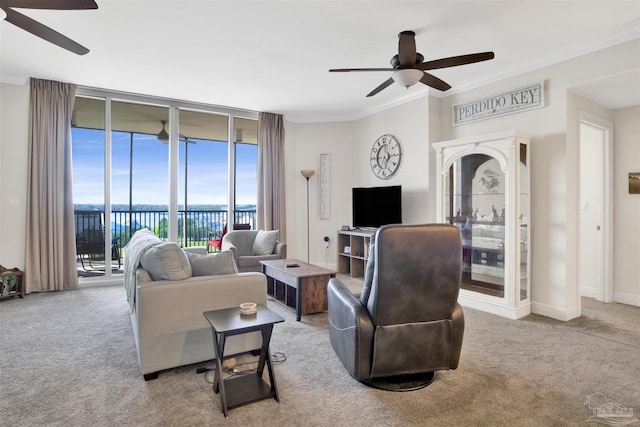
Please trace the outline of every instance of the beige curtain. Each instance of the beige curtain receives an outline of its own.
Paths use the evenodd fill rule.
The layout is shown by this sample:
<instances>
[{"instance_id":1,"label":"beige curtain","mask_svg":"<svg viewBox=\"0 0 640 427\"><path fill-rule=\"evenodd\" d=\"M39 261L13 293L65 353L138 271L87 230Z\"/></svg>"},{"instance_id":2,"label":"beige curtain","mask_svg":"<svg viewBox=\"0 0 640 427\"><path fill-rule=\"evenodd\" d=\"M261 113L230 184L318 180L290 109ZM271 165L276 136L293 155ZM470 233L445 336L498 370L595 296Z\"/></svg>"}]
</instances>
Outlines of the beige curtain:
<instances>
[{"instance_id":1,"label":"beige curtain","mask_svg":"<svg viewBox=\"0 0 640 427\"><path fill-rule=\"evenodd\" d=\"M258 128L258 186L257 217L258 229L271 230L279 230L279 240L286 241L285 193L284 164L284 125L282 115L269 113L260 113Z\"/></svg>"},{"instance_id":2,"label":"beige curtain","mask_svg":"<svg viewBox=\"0 0 640 427\"><path fill-rule=\"evenodd\" d=\"M52 291L78 287L77 275L72 186L71 147L71 121L76 89L75 85L36 79L31 79L30 92L27 200L25 277L26 281L26 292Z\"/></svg>"}]
</instances>

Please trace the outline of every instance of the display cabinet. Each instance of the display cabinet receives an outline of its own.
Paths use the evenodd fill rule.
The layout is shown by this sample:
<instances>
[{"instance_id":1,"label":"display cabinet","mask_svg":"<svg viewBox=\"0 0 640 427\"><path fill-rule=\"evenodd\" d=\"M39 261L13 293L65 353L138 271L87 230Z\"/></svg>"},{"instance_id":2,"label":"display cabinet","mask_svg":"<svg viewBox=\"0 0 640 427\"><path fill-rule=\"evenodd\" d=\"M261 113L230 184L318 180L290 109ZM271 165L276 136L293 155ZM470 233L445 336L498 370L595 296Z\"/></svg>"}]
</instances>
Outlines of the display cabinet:
<instances>
[{"instance_id":1,"label":"display cabinet","mask_svg":"<svg viewBox=\"0 0 640 427\"><path fill-rule=\"evenodd\" d=\"M461 304L514 319L530 314L530 257L529 244L530 240L529 175L530 166L529 143L530 137L517 131L508 131L499 133L439 142L433 144L436 151L437 167L437 221L452 224L459 228L462 240L463 260L462 281L459 300Z\"/></svg>"}]
</instances>

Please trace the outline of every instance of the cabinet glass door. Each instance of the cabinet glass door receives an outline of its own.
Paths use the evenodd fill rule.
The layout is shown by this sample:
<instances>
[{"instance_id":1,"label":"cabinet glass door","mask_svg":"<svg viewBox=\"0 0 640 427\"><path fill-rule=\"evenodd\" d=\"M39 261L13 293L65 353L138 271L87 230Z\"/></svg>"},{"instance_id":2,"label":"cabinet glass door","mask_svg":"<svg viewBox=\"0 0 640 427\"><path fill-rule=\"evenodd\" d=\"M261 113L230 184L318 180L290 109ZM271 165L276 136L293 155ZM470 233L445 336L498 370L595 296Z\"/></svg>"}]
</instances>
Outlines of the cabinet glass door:
<instances>
[{"instance_id":1,"label":"cabinet glass door","mask_svg":"<svg viewBox=\"0 0 640 427\"><path fill-rule=\"evenodd\" d=\"M529 243L528 239L529 213L529 173L527 163L528 159L527 144L520 144L519 168L520 190L519 207L520 211L518 215L519 227L520 280L520 301L526 300L528 297L527 291L528 287L528 265L529 261L528 254Z\"/></svg>"},{"instance_id":2,"label":"cabinet glass door","mask_svg":"<svg viewBox=\"0 0 640 427\"><path fill-rule=\"evenodd\" d=\"M460 230L463 249L463 261L462 288L498 297L504 297L505 274L505 218L507 214L505 200L505 176L497 159L485 154L470 154L457 159L449 169L445 201L445 213L447 222L456 226Z\"/></svg>"}]
</instances>

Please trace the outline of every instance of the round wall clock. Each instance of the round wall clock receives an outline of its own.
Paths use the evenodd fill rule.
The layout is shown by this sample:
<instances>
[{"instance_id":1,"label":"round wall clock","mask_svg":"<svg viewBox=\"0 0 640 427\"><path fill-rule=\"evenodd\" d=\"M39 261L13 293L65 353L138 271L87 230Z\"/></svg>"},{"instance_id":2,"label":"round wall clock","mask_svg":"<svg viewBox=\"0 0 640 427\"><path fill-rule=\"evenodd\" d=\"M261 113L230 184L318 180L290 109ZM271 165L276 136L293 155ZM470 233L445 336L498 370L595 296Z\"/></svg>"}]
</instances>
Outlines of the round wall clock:
<instances>
[{"instance_id":1,"label":"round wall clock","mask_svg":"<svg viewBox=\"0 0 640 427\"><path fill-rule=\"evenodd\" d=\"M371 148L370 159L371 168L374 175L381 179L389 179L397 172L400 166L402 157L402 149L399 141L394 135L386 134L377 139Z\"/></svg>"}]
</instances>

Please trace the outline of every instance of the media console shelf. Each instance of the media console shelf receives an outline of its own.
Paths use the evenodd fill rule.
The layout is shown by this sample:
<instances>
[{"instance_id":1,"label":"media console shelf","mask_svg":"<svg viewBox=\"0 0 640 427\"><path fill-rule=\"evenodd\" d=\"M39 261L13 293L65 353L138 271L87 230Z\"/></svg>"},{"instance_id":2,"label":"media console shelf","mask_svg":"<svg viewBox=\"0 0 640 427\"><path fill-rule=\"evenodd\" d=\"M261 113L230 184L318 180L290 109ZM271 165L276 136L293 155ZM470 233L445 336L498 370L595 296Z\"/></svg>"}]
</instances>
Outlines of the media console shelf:
<instances>
[{"instance_id":1,"label":"media console shelf","mask_svg":"<svg viewBox=\"0 0 640 427\"><path fill-rule=\"evenodd\" d=\"M371 240L374 237L375 231L364 231L354 230L352 231L338 231L338 273L350 276L356 278L363 278L366 268L366 264L368 259Z\"/></svg>"}]
</instances>

